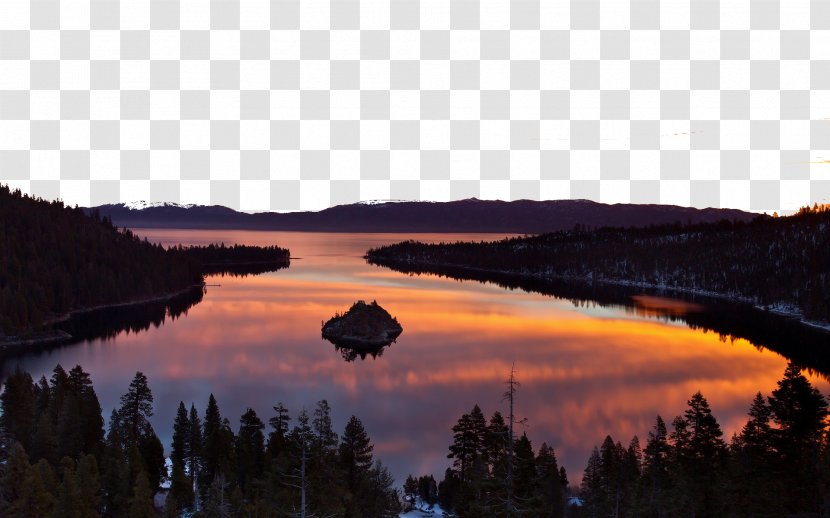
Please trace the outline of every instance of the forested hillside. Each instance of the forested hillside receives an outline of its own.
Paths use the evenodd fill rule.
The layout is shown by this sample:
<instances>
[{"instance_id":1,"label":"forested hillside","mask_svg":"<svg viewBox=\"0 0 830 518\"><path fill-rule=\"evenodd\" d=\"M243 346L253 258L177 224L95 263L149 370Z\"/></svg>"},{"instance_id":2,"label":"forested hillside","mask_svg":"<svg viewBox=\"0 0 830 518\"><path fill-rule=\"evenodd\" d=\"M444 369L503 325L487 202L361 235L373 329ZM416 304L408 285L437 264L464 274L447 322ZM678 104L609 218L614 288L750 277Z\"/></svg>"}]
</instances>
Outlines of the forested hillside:
<instances>
[{"instance_id":1,"label":"forested hillside","mask_svg":"<svg viewBox=\"0 0 830 518\"><path fill-rule=\"evenodd\" d=\"M82 209L66 207L61 201L50 202L27 196L0 185L0 334L12 334L38 327L46 320L72 310L169 294L201 282L201 272L191 260L175 260L161 247L141 240L130 231L116 229L107 218L102 219L95 214L87 216Z\"/></svg>"},{"instance_id":2,"label":"forested hillside","mask_svg":"<svg viewBox=\"0 0 830 518\"><path fill-rule=\"evenodd\" d=\"M180 401L173 428L168 470L162 445L150 421L154 411L154 397L146 376L138 371L109 418L107 430L90 376L78 365L67 373L59 364L48 381L45 377L35 382L28 373L18 370L5 380L0 402L0 516L12 518L113 517L157 518L153 500L163 482L169 482L162 515L170 517L272 517L313 516L383 518L396 518L401 507L391 474L373 455L374 446L360 419L352 415L340 437L334 432L330 407L325 400L318 402L313 412L299 411L292 427L288 410L278 402L267 426L252 408L247 409L234 426L221 412L212 393L203 414Z\"/></svg>"},{"instance_id":3,"label":"forested hillside","mask_svg":"<svg viewBox=\"0 0 830 518\"><path fill-rule=\"evenodd\" d=\"M445 243L429 245L410 241L369 250L366 257L371 263L388 266L420 266L425 271L441 273L443 267L506 273L524 276L618 283L704 292L745 300L756 304L798 311L809 320L830 322L830 210L826 206L802 210L796 215L778 218L759 218L750 222L723 221L718 223L655 226L646 228L605 228L594 230L579 229L488 243Z\"/></svg>"},{"instance_id":4,"label":"forested hillside","mask_svg":"<svg viewBox=\"0 0 830 518\"><path fill-rule=\"evenodd\" d=\"M0 185L0 337L25 333L39 328L47 321L75 310L169 296L203 282L203 275L230 271L237 274L257 273L288 267L290 251L276 246L265 247L216 245L164 248L141 239L128 229L118 229L107 216L102 218L94 209L88 216L83 209L66 207L61 201L50 202L28 196Z\"/></svg>"}]
</instances>

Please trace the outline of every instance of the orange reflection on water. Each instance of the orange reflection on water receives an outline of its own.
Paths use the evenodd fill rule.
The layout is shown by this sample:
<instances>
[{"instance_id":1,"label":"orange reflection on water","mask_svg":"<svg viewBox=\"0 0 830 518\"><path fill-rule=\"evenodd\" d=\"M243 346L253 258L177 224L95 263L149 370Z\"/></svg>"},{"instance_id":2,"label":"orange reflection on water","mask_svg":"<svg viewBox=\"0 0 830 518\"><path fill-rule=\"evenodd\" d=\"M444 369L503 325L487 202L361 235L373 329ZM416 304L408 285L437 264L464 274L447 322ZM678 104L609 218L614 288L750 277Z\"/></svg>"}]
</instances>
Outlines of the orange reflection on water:
<instances>
[{"instance_id":1,"label":"orange reflection on water","mask_svg":"<svg viewBox=\"0 0 830 518\"><path fill-rule=\"evenodd\" d=\"M638 313L644 316L661 316L666 315L681 316L691 312L699 312L705 309L702 305L680 300L647 295L638 295L630 298L635 302Z\"/></svg>"},{"instance_id":2,"label":"orange reflection on water","mask_svg":"<svg viewBox=\"0 0 830 518\"><path fill-rule=\"evenodd\" d=\"M92 375L107 414L138 368L147 374L157 398L155 425L163 437L168 434L179 399L203 409L209 393L215 393L223 413L234 421L250 405L266 420L274 403L282 400L294 414L324 398L331 404L335 422L341 430L351 413L360 416L376 444L375 450L401 482L408 472L443 474L452 425L477 402L488 415L505 408L501 400L504 380L515 362L521 386L517 401L518 417L528 417L527 433L537 448L543 440L554 446L574 482L579 479L591 449L608 434L625 443L636 433L643 444L658 412L668 421L684 410L687 399L699 389L707 397L728 438L742 426L753 394L773 390L787 360L770 351L760 351L745 340L724 341L717 335L615 309L580 307L537 294L505 290L496 286L425 276L409 276L366 264L361 257L367 247L414 237L403 235L353 235L252 232L225 232L212 237L201 231L151 231L153 241L214 242L287 245L296 258L289 269L258 276L212 278L204 301L189 310L187 317L140 334L119 336L114 342L82 348L69 348L24 361L33 373L48 372L58 360L65 365L82 364ZM380 357L346 363L331 344L320 337L320 323L358 299L376 300L402 323L404 332ZM640 297L637 302L648 312L678 314L699 309L668 300ZM425 240L455 240L446 236L417 236ZM827 382L813 379L826 394Z\"/></svg>"}]
</instances>

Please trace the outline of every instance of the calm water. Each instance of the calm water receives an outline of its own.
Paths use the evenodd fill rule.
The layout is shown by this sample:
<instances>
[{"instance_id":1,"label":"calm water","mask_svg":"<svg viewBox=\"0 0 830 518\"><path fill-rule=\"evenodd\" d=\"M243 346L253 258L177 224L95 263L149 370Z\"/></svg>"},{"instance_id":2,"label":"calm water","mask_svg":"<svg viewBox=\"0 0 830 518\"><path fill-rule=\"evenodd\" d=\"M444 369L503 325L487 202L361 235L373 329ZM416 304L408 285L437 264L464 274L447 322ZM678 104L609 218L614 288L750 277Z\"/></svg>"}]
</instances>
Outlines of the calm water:
<instances>
[{"instance_id":1,"label":"calm water","mask_svg":"<svg viewBox=\"0 0 830 518\"><path fill-rule=\"evenodd\" d=\"M329 400L338 432L352 413L361 418L375 444L375 452L402 482L407 473L434 473L439 480L449 463L446 455L454 422L477 402L488 417L496 410L506 411L500 397L513 362L522 385L517 397L517 416L529 418L524 429L537 449L543 440L554 446L572 481L579 481L591 448L609 434L626 444L637 433L643 444L658 412L668 421L683 411L690 395L699 389L707 397L728 438L743 425L749 404L756 391L771 392L787 362L776 353L760 350L745 340L723 341L716 335L648 316L661 313L678 314L697 308L649 297L638 298L641 312L582 306L538 294L431 276L410 276L366 264L361 256L368 247L413 238L425 241L501 238L493 235L446 235L350 234L220 231L138 230L139 234L165 244L238 243L289 247L294 258L289 269L257 276L208 278L206 297L183 317L137 333L122 333L113 339L93 341L7 362L6 370L18 364L35 376L48 375L57 362L68 368L80 363L90 373L107 417L137 369L148 375L155 397L154 426L167 446L178 401L194 402L202 413L210 393L215 393L222 413L234 422L250 406L267 422L273 405L281 400L295 415L302 408L312 410L317 400ZM358 299L376 300L404 325L403 335L379 357L346 362L334 346L320 337L320 323ZM823 394L828 392L828 383L813 377Z\"/></svg>"}]
</instances>

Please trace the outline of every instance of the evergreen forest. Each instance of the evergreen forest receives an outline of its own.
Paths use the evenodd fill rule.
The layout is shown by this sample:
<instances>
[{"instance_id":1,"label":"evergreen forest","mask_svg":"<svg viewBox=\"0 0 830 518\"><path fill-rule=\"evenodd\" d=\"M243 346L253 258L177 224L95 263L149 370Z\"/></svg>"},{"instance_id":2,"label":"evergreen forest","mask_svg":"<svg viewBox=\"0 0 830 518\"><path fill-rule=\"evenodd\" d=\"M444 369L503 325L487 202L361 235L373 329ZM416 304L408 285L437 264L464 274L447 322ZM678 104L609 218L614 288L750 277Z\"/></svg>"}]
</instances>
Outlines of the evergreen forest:
<instances>
[{"instance_id":1,"label":"evergreen forest","mask_svg":"<svg viewBox=\"0 0 830 518\"><path fill-rule=\"evenodd\" d=\"M636 435L625 445L609 436L590 455L579 487L570 487L565 468L558 466L554 448L544 442L535 450L526 434L510 433L512 417L496 411L488 421L477 404L455 424L448 455L452 465L437 484L432 475L408 476L403 488L407 502L437 503L459 517L691 517L817 517L830 515L830 442L827 399L806 379L800 368L790 363L772 393L766 396L758 393L748 405L748 419L741 430L727 440L705 397L699 391L690 397L685 412L667 424L659 414L643 445Z\"/></svg>"},{"instance_id":2,"label":"evergreen forest","mask_svg":"<svg viewBox=\"0 0 830 518\"><path fill-rule=\"evenodd\" d=\"M272 415L264 422L253 409L248 408L234 425L221 411L212 393L203 412L179 402L168 456L151 423L155 401L146 376L138 371L110 416L107 428L90 376L79 365L67 372L58 364L50 379L33 380L28 373L18 370L7 378L0 402L0 516L33 518L152 517L160 516L229 517L395 517L400 512L400 499L390 472L373 456L373 444L361 421L352 415L340 436L334 432L330 407L324 399L310 413L303 409L293 419L283 404L275 404Z\"/></svg>"},{"instance_id":3,"label":"evergreen forest","mask_svg":"<svg viewBox=\"0 0 830 518\"><path fill-rule=\"evenodd\" d=\"M759 217L749 222L724 221L713 223L661 225L642 228L585 228L578 225L572 230L527 237L512 238L494 242L465 242L430 244L408 241L369 250L365 256L370 263L401 269L438 273L460 269L487 274L510 274L518 277L547 278L670 289L722 296L762 306L791 311L813 321L830 322L830 223L830 206L815 206L786 217Z\"/></svg>"},{"instance_id":4,"label":"evergreen forest","mask_svg":"<svg viewBox=\"0 0 830 518\"><path fill-rule=\"evenodd\" d=\"M749 403L747 423L727 440L705 397L699 391L689 398L686 410L668 424L659 414L643 445L636 435L625 445L609 436L590 455L579 486L571 487L565 469L559 465L553 446L544 442L536 449L514 414L495 411L488 420L477 404L454 424L447 457L452 462L439 482L432 474L406 478L400 493L390 472L373 456L373 444L361 421L352 415L340 436L334 432L330 405L324 400L292 417L283 403L277 403L266 422L249 407L234 426L221 412L212 393L203 412L179 402L168 457L150 422L155 402L147 378L138 371L106 424L90 377L79 365L67 372L58 364L50 379L35 380L19 369L7 378L0 400L0 515L9 517L186 516L213 517L288 516L393 517L419 503L423 506L436 505L458 517L721 517L827 516L830 512L830 433L827 401L795 364L790 364L770 395L757 394ZM516 394L514 382L507 396L511 402Z\"/></svg>"},{"instance_id":5,"label":"evergreen forest","mask_svg":"<svg viewBox=\"0 0 830 518\"><path fill-rule=\"evenodd\" d=\"M108 217L101 217L95 209L88 216L82 208L65 206L61 201L48 201L23 194L0 184L0 339L37 330L52 320L60 318L73 311L114 304L166 297L203 283L203 275L226 269L230 263L268 263L282 267L288 264L289 251L275 246L267 247L210 245L205 247L176 247L169 250L141 239L130 230L116 228Z\"/></svg>"}]
</instances>

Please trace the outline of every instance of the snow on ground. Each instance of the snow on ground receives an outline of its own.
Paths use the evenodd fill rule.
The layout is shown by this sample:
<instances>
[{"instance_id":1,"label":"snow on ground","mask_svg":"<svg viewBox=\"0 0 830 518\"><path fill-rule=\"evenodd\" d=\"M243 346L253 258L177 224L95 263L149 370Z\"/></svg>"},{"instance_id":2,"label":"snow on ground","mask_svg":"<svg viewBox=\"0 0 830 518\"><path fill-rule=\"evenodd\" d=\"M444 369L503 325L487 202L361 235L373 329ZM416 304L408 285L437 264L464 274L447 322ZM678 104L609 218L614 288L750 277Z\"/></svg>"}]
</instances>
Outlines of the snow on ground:
<instances>
[{"instance_id":1,"label":"snow on ground","mask_svg":"<svg viewBox=\"0 0 830 518\"><path fill-rule=\"evenodd\" d=\"M401 518L428 518L430 517L435 518L447 516L438 504L436 504L431 508L425 503L418 499L416 503L416 509L406 513L402 513L398 516Z\"/></svg>"},{"instance_id":2,"label":"snow on ground","mask_svg":"<svg viewBox=\"0 0 830 518\"><path fill-rule=\"evenodd\" d=\"M160 487L163 489L170 489L172 481L172 474L173 466L171 458L169 456L165 458L165 467L167 475L167 479L161 482Z\"/></svg>"}]
</instances>

